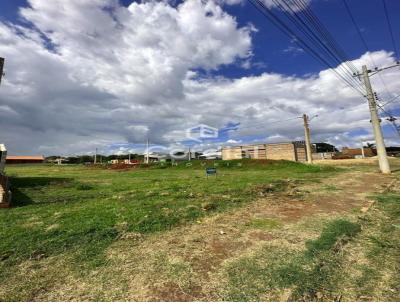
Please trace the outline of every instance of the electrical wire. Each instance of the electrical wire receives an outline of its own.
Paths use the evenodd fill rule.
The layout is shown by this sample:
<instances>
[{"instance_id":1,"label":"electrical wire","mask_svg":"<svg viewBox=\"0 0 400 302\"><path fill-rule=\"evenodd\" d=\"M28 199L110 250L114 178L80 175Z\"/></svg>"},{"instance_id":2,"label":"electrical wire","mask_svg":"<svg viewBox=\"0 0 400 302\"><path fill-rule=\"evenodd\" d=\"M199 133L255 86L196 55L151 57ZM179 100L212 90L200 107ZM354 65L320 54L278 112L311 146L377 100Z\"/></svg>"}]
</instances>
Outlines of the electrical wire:
<instances>
[{"instance_id":1,"label":"electrical wire","mask_svg":"<svg viewBox=\"0 0 400 302\"><path fill-rule=\"evenodd\" d=\"M309 5L302 0L294 0L294 2L299 4L300 11L307 17L310 23L314 25L317 30L324 36L325 40L339 55L345 63L349 66L353 73L357 73L358 71L354 64L350 61L341 46L336 42L331 34L317 17L309 7Z\"/></svg>"},{"instance_id":2,"label":"electrical wire","mask_svg":"<svg viewBox=\"0 0 400 302\"><path fill-rule=\"evenodd\" d=\"M400 127L396 122L397 119L393 116L393 113L389 110L387 109L385 110L382 105L380 105L377 101L376 104L379 110L380 110L385 114L386 114L388 118L387 119L391 124L396 133L400 136ZM376 93L375 96L375 97L378 102L379 99Z\"/></svg>"},{"instance_id":3,"label":"electrical wire","mask_svg":"<svg viewBox=\"0 0 400 302\"><path fill-rule=\"evenodd\" d=\"M384 104L381 106L383 107L394 102L399 101L400 101L400 100L398 100L396 99L400 97L400 94L394 97L390 100L388 101Z\"/></svg>"},{"instance_id":4,"label":"electrical wire","mask_svg":"<svg viewBox=\"0 0 400 302\"><path fill-rule=\"evenodd\" d=\"M240 124L236 126L231 127L233 128L237 128L235 129L230 129L235 131L238 130L248 129L259 128L264 128L268 126L268 125L281 123L297 119L299 119L299 117L294 117L292 118L291 118L283 120L279 120L266 123L252 123L251 126L241 127L240 128Z\"/></svg>"},{"instance_id":5,"label":"electrical wire","mask_svg":"<svg viewBox=\"0 0 400 302\"><path fill-rule=\"evenodd\" d=\"M347 0L342 0L342 1L349 16L354 26L363 45L367 52L368 56L370 59L375 69L377 66L374 59L371 54L371 51L363 35L359 26L356 21L354 16L349 5L348 4ZM387 96L391 98L391 93L390 93L385 81L380 73L378 73L378 76L383 86Z\"/></svg>"},{"instance_id":6,"label":"electrical wire","mask_svg":"<svg viewBox=\"0 0 400 302\"><path fill-rule=\"evenodd\" d=\"M388 12L386 1L387 0L382 0L385 14L385 16L387 23L393 46L394 51L397 59L399 59L398 53L395 40L394 37L392 26Z\"/></svg>"},{"instance_id":7,"label":"electrical wire","mask_svg":"<svg viewBox=\"0 0 400 302\"><path fill-rule=\"evenodd\" d=\"M286 35L302 48L305 51L311 55L334 72L337 77L342 80L364 97L365 97L365 93L354 82L355 80L352 75L347 72L344 75L336 70L333 64L322 54L320 52L323 47L317 43L321 44L319 40L309 32L307 32L308 29L304 26L300 28L301 36L283 21L270 9L260 0L249 0L254 7L266 17ZM288 15L291 13L297 14L293 10L289 13L284 9L282 5L274 0L272 0L277 7L283 8L283 11L288 19L295 24L305 24L296 18L298 17ZM325 49L325 54L330 52ZM307 42L304 38L308 40Z\"/></svg>"},{"instance_id":8,"label":"electrical wire","mask_svg":"<svg viewBox=\"0 0 400 302\"><path fill-rule=\"evenodd\" d=\"M301 32L301 33L308 41L328 58L334 61L332 65L336 65L337 69L341 70L342 74L346 76L348 80L356 86L360 84L354 79L352 75L356 70L348 70L348 65L345 63L348 59L340 57L342 56L337 50L336 43L333 48L328 45L328 38L325 32L322 31L321 28L310 16L302 14L304 8L300 6L300 2L293 0L289 2L277 0L272 0L275 5L283 12L287 19L291 21L296 29Z\"/></svg>"},{"instance_id":9,"label":"electrical wire","mask_svg":"<svg viewBox=\"0 0 400 302\"><path fill-rule=\"evenodd\" d=\"M304 0L292 0L288 1L274 0L270 2L277 8L287 21L283 21L277 14L273 12L271 7L267 7L265 3L261 0L248 0L252 5L266 17L286 35L300 47L334 72L337 77L342 80L349 86L366 98L363 85L360 78L355 79L353 74L358 74L358 70L348 58L342 48L333 37ZM361 30L356 21L346 0L342 0L349 16L361 40L374 67L376 68L376 64L366 41L362 34ZM380 110L387 114L393 122L394 127L400 135L400 128L395 124L392 113L385 110L382 105L377 104ZM387 94L391 95L385 82L380 74L378 74ZM391 26L388 16L387 17L388 25ZM395 100L391 100L384 105L386 105ZM387 14L387 9L385 4L385 13ZM391 35L392 31L390 27Z\"/></svg>"},{"instance_id":10,"label":"electrical wire","mask_svg":"<svg viewBox=\"0 0 400 302\"><path fill-rule=\"evenodd\" d=\"M334 55L338 60L341 64L345 64L348 68L351 74L357 72L357 69L352 62L349 61L345 53L341 47L322 23L309 7L309 5L302 0L292 0L290 5L285 2L287 7L291 10L292 14L297 15L300 20L302 15L305 24L311 32L314 30L319 37L320 43L322 42L324 46L329 46ZM292 10L291 6L296 7Z\"/></svg>"}]
</instances>

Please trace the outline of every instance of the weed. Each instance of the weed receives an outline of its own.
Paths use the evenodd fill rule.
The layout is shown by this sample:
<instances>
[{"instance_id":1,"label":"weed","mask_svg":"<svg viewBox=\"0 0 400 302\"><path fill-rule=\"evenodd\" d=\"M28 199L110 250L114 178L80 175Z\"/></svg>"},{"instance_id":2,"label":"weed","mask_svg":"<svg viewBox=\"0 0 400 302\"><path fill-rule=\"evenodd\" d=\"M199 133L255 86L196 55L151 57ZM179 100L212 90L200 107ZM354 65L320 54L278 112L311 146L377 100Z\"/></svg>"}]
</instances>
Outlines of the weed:
<instances>
[{"instance_id":1,"label":"weed","mask_svg":"<svg viewBox=\"0 0 400 302\"><path fill-rule=\"evenodd\" d=\"M280 227L281 223L277 220L276 219L268 218L260 219L262 218L256 218L258 219L253 219L246 224L247 227L252 228L260 229L265 230L269 230L274 229Z\"/></svg>"}]
</instances>

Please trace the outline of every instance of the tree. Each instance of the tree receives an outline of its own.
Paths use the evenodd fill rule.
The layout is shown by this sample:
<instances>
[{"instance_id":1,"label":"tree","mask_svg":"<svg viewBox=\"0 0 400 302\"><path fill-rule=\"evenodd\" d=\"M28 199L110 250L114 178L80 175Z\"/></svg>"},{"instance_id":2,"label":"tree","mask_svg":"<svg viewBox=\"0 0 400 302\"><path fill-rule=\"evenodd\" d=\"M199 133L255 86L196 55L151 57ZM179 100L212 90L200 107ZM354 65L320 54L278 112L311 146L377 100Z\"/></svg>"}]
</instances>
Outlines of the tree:
<instances>
[{"instance_id":1,"label":"tree","mask_svg":"<svg viewBox=\"0 0 400 302\"><path fill-rule=\"evenodd\" d=\"M334 152L338 152L338 150L335 146L328 143L317 143L315 144L316 150L316 152L319 153Z\"/></svg>"}]
</instances>

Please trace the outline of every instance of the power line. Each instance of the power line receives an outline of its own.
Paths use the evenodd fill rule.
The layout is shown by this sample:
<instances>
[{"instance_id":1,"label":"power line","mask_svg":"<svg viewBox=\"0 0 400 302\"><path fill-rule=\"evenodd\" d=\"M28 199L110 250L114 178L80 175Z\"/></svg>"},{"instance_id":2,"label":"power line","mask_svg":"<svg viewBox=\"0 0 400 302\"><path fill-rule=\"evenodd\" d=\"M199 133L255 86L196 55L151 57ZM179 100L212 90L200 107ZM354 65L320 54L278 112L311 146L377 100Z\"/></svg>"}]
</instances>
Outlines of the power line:
<instances>
[{"instance_id":1,"label":"power line","mask_svg":"<svg viewBox=\"0 0 400 302\"><path fill-rule=\"evenodd\" d=\"M236 128L237 126L237 129L227 129L230 130L235 130L233 131L246 129L263 128L270 126L268 125L276 124L289 121L295 120L303 117L299 116L301 115L291 118L282 120L278 120L267 123L251 123L251 125L245 127L241 127L240 124L236 126L232 126L232 128ZM330 111L328 112L324 112L315 114L315 117L319 117L327 115L331 115L333 113ZM341 107L340 110L344 110L355 106L353 105L351 105L347 107Z\"/></svg>"},{"instance_id":2,"label":"power line","mask_svg":"<svg viewBox=\"0 0 400 302\"><path fill-rule=\"evenodd\" d=\"M322 38L323 43L329 45L332 49L341 62L342 63L346 64L352 73L357 72L357 69L352 62L348 60L347 56L340 45L337 43L331 34L322 23L309 7L309 5L302 0L292 0L292 2L296 7L300 14L304 16L306 22L313 27Z\"/></svg>"},{"instance_id":3,"label":"power line","mask_svg":"<svg viewBox=\"0 0 400 302\"><path fill-rule=\"evenodd\" d=\"M357 70L354 65L350 62L342 49L329 32L314 14L308 4L303 0L292 0L288 1L276 0L270 0L271 4L278 9L282 17L262 0L249 0L251 4L273 23L280 30L297 44L305 51L311 55L334 72L336 76L342 80L359 93L371 103L371 99L366 96L360 79L357 80L352 76L358 74ZM377 68L368 46L346 0L343 0L344 5L357 32L375 68ZM380 74L378 74L388 95L390 95L386 84ZM367 67L363 65L363 70L368 75ZM378 117L375 110L375 118L377 121ZM372 93L368 78L369 90ZM381 130L379 125L379 132L382 138ZM367 83L365 86L368 91ZM384 144L382 140L383 149Z\"/></svg>"},{"instance_id":4,"label":"power line","mask_svg":"<svg viewBox=\"0 0 400 302\"><path fill-rule=\"evenodd\" d=\"M304 37L315 47L327 57L334 61L332 65L336 65L339 70L343 71L345 76L356 86L360 84L352 76L356 69L351 70L352 68L346 62L348 61L345 55L343 58L343 53L339 52L336 41L329 39L327 33L322 28L322 24L315 15L311 16L310 11L305 3L301 3L295 0L293 0L289 3L285 1L276 0L272 0L277 7L283 12L287 19L291 21L296 29L301 32ZM308 14L303 12L307 9ZM316 22L317 19L320 22Z\"/></svg>"},{"instance_id":5,"label":"power line","mask_svg":"<svg viewBox=\"0 0 400 302\"><path fill-rule=\"evenodd\" d=\"M279 3L274 0L272 0L277 7L279 7L289 20L296 25L302 24L304 26L299 26L299 29L303 37L298 34L283 21L270 9L260 0L249 0L251 4L273 23L274 25L303 49L324 65L333 71L338 78L342 80L364 97L365 96L362 90L358 87L359 83L347 72L343 74L337 71L330 60L326 58L326 54L331 54L331 61L335 54L332 54L332 50L327 50L326 45L322 42L325 46L321 46L321 40L319 40L310 32L311 30L304 21L302 22L292 15L291 14L298 15L293 9L289 12ZM321 49L325 54L325 56L321 54ZM339 70L342 66L340 64L338 68ZM292 1L291 3L297 4ZM308 40L306 43L305 39Z\"/></svg>"},{"instance_id":6,"label":"power line","mask_svg":"<svg viewBox=\"0 0 400 302\"><path fill-rule=\"evenodd\" d=\"M358 71L354 64L350 61L348 59L345 53L340 45L334 45L337 44L334 39L332 35L331 34L316 16L309 8L309 5L302 0L298 0L300 11L304 13L308 19L317 29L320 33L322 33L325 38L325 42L326 40L335 50L342 58L342 62L343 61L347 64L348 64L353 73Z\"/></svg>"},{"instance_id":7,"label":"power line","mask_svg":"<svg viewBox=\"0 0 400 302\"><path fill-rule=\"evenodd\" d=\"M400 127L397 125L396 120L397 120L393 115L391 111L387 109L385 110L383 107L383 106L376 102L376 104L381 111L386 114L388 118L387 119L391 124L391 125L397 134L400 136ZM377 101L379 100L379 98L375 92L374 96Z\"/></svg>"},{"instance_id":8,"label":"power line","mask_svg":"<svg viewBox=\"0 0 400 302\"><path fill-rule=\"evenodd\" d=\"M349 16L353 24L357 31L358 35L364 46L367 51L370 52L369 49L369 48L356 21L346 0L342 0L342 1ZM374 67L376 67L376 65L371 55L369 55Z\"/></svg>"},{"instance_id":9,"label":"power line","mask_svg":"<svg viewBox=\"0 0 400 302\"><path fill-rule=\"evenodd\" d=\"M350 7L347 2L347 0L342 0L342 2L343 2L347 12L354 26L363 45L367 52L368 56L370 59L374 67L376 68L377 66L374 59L371 54L371 51L362 33L360 28L355 19ZM381 82L388 97L392 96L391 95L385 81L384 80L381 74L379 73L378 75Z\"/></svg>"},{"instance_id":10,"label":"power line","mask_svg":"<svg viewBox=\"0 0 400 302\"><path fill-rule=\"evenodd\" d=\"M394 97L390 100L388 101L384 104L381 106L383 107L387 105L396 101L400 101L400 100L398 100L396 99L400 97L400 94Z\"/></svg>"},{"instance_id":11,"label":"power line","mask_svg":"<svg viewBox=\"0 0 400 302\"><path fill-rule=\"evenodd\" d=\"M251 126L241 127L239 126L241 125L233 126L236 128L237 126L237 129L231 129L237 131L235 130L252 129L257 128L257 125L264 128L268 126L268 125L281 123L297 119L300 117L294 117L292 118L291 118L283 120L278 120L270 122L266 124L267 123L252 123Z\"/></svg>"},{"instance_id":12,"label":"power line","mask_svg":"<svg viewBox=\"0 0 400 302\"><path fill-rule=\"evenodd\" d=\"M397 49L393 33L392 26L389 16L387 8L386 0L382 0L385 14L386 19L390 34L392 43L393 44L393 48L397 59L399 58Z\"/></svg>"}]
</instances>

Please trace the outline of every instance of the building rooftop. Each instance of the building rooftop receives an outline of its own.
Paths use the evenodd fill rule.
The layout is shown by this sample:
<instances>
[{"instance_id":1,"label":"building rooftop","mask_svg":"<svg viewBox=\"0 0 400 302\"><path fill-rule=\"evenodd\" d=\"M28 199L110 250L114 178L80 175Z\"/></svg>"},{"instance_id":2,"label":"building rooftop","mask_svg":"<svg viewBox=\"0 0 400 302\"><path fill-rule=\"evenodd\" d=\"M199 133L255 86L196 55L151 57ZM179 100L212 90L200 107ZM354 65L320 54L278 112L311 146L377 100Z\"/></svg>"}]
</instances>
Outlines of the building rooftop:
<instances>
[{"instance_id":1,"label":"building rooftop","mask_svg":"<svg viewBox=\"0 0 400 302\"><path fill-rule=\"evenodd\" d=\"M11 155L7 155L6 160L42 160L43 162L44 158L42 155L32 156L19 156Z\"/></svg>"}]
</instances>

